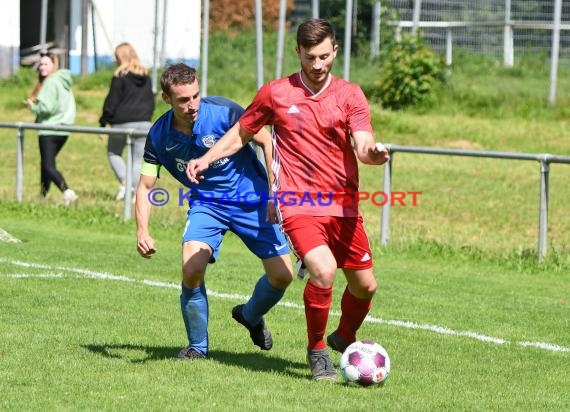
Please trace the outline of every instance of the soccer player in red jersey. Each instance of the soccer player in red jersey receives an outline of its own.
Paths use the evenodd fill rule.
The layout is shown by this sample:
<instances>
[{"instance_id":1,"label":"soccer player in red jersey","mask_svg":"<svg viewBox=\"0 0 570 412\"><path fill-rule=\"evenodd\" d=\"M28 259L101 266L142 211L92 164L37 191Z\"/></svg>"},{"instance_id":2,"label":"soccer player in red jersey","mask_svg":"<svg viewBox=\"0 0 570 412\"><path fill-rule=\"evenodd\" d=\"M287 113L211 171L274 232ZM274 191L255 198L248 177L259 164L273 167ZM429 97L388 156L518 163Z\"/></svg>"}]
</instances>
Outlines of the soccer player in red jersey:
<instances>
[{"instance_id":1,"label":"soccer player in red jersey","mask_svg":"<svg viewBox=\"0 0 570 412\"><path fill-rule=\"evenodd\" d=\"M301 67L300 71L287 77L270 82L261 87L257 94L236 125L203 156L188 163L187 172L189 179L194 182L200 181L209 164L234 152L250 141L253 135L266 125L272 125L275 157L272 167L275 177L274 192L268 196L268 201L277 203L282 226L296 253L310 273L304 292L304 299L308 338L308 359L314 380L334 380L338 375L327 352L324 336L332 300L332 288L337 268L343 269L347 284L341 302L341 316L338 328L327 337L327 343L334 351L343 352L348 345L356 340L356 334L369 311L377 286L373 270L372 254L359 210L356 195L359 185L357 159L366 164L381 165L389 159L388 151L374 140L368 103L361 89L358 85L333 76L331 70L338 48L333 27L326 19L310 19L300 25L297 32L297 53Z\"/></svg>"}]
</instances>

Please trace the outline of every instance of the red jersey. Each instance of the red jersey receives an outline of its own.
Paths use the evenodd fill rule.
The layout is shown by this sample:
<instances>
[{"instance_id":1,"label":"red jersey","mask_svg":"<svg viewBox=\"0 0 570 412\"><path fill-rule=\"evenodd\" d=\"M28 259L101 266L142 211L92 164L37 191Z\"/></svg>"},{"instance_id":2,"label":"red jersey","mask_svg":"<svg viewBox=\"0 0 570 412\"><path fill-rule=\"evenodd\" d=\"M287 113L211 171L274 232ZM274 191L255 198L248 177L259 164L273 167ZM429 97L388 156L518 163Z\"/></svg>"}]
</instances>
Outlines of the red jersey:
<instances>
[{"instance_id":1,"label":"red jersey","mask_svg":"<svg viewBox=\"0 0 570 412\"><path fill-rule=\"evenodd\" d=\"M247 131L255 134L265 125L273 125L274 162L272 166L276 179L275 191L283 218L300 214L318 216L358 216L358 206L354 198L359 186L357 159L351 141L351 132L360 131L372 132L370 110L364 94L359 86L331 75L329 83L316 95L302 82L300 72L290 76L267 83L259 91L240 119L240 125Z\"/></svg>"}]
</instances>

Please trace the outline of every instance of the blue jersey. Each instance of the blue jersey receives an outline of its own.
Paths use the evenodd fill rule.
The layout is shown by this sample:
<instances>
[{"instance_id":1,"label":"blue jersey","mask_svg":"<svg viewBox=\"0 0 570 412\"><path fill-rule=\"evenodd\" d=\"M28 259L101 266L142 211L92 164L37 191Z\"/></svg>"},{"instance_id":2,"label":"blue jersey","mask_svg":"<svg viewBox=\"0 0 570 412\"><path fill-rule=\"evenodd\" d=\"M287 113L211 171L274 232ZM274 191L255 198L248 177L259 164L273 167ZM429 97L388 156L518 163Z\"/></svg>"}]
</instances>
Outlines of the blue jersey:
<instances>
[{"instance_id":1,"label":"blue jersey","mask_svg":"<svg viewBox=\"0 0 570 412\"><path fill-rule=\"evenodd\" d=\"M237 104L223 97L214 96L201 98L197 119L193 126L192 137L173 129L173 113L172 109L161 116L150 129L145 147L144 159L147 163L160 165L164 167L182 184L191 190L190 200L214 199L220 203L230 203L247 201L249 205L261 202L268 189L267 173L250 144L245 146L232 156L220 159L210 165L203 175L205 179L198 185L192 184L186 176L186 167L188 162L205 154L238 120L244 110Z\"/></svg>"}]
</instances>

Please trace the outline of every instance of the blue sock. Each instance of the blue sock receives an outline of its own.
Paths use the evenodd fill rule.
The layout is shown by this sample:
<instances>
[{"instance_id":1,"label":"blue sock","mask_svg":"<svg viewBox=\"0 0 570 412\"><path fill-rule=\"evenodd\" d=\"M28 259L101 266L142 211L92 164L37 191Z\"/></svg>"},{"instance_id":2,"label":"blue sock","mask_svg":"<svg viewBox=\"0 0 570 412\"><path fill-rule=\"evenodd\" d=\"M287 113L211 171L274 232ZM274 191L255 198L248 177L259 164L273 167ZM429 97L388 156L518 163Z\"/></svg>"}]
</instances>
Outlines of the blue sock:
<instances>
[{"instance_id":1,"label":"blue sock","mask_svg":"<svg viewBox=\"0 0 570 412\"><path fill-rule=\"evenodd\" d=\"M208 319L209 311L205 283L202 283L200 287L191 289L186 287L182 284L182 291L180 297L181 310L188 339L190 346L203 354L208 354Z\"/></svg>"},{"instance_id":2,"label":"blue sock","mask_svg":"<svg viewBox=\"0 0 570 412\"><path fill-rule=\"evenodd\" d=\"M277 304L284 294L285 290L274 288L269 282L266 274L264 274L258 281L255 286L252 296L245 305L243 309L243 316L248 323L255 326L261 321L263 315L267 313L271 308Z\"/></svg>"}]
</instances>

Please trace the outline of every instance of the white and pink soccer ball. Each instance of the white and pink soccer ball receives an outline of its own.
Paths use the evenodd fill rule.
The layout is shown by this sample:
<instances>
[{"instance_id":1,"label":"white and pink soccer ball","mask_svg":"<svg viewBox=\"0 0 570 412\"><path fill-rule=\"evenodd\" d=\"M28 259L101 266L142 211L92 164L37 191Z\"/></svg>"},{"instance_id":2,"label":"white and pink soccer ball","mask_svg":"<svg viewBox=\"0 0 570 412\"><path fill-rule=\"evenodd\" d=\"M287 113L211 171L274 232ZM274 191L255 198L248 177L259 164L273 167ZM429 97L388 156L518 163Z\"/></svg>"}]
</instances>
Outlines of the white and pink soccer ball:
<instances>
[{"instance_id":1,"label":"white and pink soccer ball","mask_svg":"<svg viewBox=\"0 0 570 412\"><path fill-rule=\"evenodd\" d=\"M340 359L340 369L345 382L362 386L368 386L378 384L384 384L390 372L390 359L386 350L379 344L371 340L361 340L353 343L346 348Z\"/></svg>"}]
</instances>

